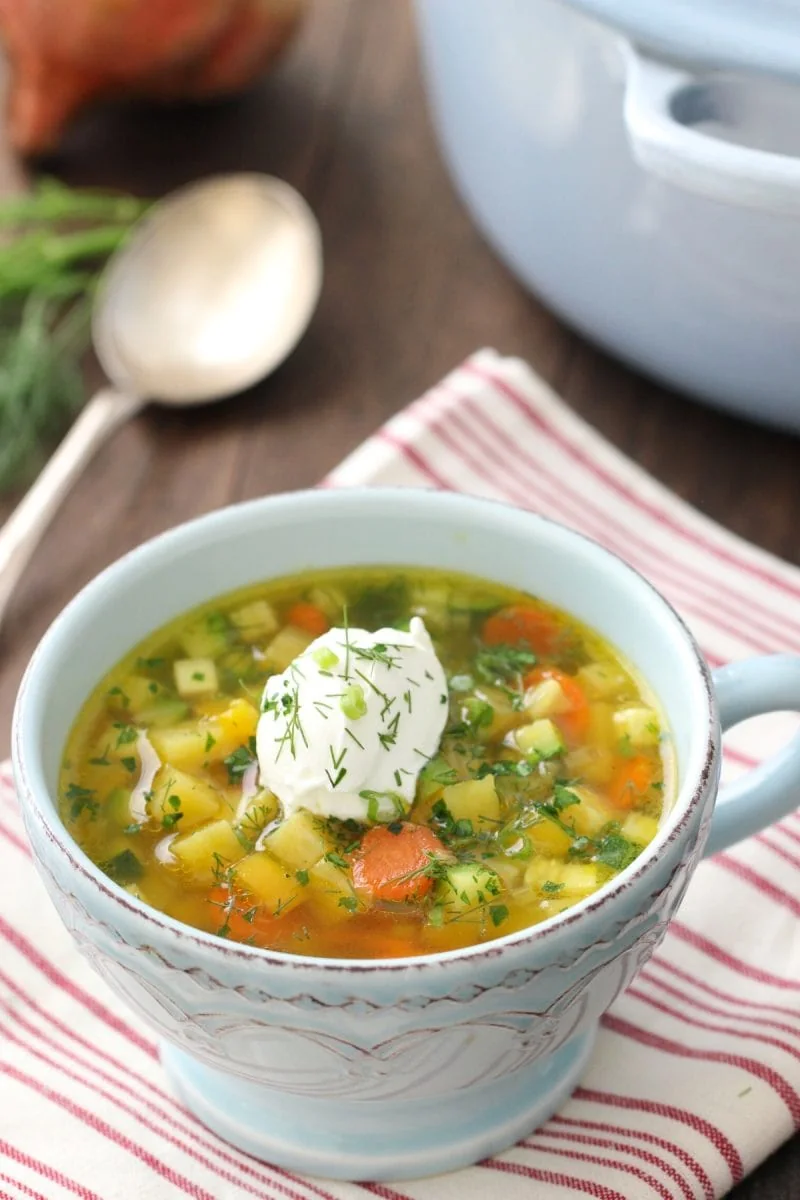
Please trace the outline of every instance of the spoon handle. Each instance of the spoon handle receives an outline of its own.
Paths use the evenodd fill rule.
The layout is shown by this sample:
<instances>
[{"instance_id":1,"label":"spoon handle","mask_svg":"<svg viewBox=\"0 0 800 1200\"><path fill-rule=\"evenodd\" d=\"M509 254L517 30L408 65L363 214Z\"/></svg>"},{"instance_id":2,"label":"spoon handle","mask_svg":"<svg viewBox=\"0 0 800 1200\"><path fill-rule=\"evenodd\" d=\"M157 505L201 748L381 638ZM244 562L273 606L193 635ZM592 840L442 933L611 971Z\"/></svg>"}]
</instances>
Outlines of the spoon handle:
<instances>
[{"instance_id":1,"label":"spoon handle","mask_svg":"<svg viewBox=\"0 0 800 1200\"><path fill-rule=\"evenodd\" d=\"M89 401L36 480L0 529L0 624L17 583L57 510L78 477L95 452L116 429L143 407L145 401L104 387Z\"/></svg>"}]
</instances>

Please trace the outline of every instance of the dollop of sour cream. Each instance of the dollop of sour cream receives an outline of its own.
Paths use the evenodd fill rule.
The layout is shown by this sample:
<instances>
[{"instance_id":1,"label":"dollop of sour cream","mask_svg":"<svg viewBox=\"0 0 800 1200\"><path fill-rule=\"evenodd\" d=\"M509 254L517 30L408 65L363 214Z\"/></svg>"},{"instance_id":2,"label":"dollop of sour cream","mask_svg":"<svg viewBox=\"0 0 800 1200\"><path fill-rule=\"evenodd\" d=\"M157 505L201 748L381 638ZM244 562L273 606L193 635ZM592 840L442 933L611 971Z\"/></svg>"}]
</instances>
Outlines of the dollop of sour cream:
<instances>
[{"instance_id":1,"label":"dollop of sour cream","mask_svg":"<svg viewBox=\"0 0 800 1200\"><path fill-rule=\"evenodd\" d=\"M448 714L447 680L422 619L413 617L408 632L387 628L376 631L335 628L315 640L282 674L270 677L265 687L257 733L257 752L261 783L280 799L285 817L302 808L320 816L369 822L388 820L405 813L413 801L418 775L438 747Z\"/></svg>"}]
</instances>

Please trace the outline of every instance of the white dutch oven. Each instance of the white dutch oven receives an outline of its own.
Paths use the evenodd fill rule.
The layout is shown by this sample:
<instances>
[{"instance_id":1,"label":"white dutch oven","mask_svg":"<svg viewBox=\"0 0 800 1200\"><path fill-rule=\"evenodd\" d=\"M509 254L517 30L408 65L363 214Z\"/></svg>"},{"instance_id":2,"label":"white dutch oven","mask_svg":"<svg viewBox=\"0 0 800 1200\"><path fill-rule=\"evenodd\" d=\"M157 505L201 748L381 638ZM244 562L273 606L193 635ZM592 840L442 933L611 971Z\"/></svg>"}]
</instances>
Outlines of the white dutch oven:
<instances>
[{"instance_id":1,"label":"white dutch oven","mask_svg":"<svg viewBox=\"0 0 800 1200\"><path fill-rule=\"evenodd\" d=\"M434 117L447 161L463 198L492 245L525 283L584 333L647 372L714 404L763 421L800 431L800 83L800 0L417 0L418 19Z\"/></svg>"}]
</instances>

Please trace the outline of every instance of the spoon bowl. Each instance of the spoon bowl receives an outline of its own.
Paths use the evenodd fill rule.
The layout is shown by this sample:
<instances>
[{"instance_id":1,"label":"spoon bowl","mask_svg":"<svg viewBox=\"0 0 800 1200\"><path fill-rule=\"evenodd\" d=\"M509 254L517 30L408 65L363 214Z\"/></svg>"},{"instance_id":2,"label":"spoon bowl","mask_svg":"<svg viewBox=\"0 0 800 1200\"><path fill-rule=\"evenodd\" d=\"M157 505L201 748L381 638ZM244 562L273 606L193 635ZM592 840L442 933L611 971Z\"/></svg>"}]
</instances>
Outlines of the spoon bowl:
<instances>
[{"instance_id":1,"label":"spoon bowl","mask_svg":"<svg viewBox=\"0 0 800 1200\"><path fill-rule=\"evenodd\" d=\"M157 205L140 222L120 253L113 257L102 276L91 324L95 349L104 371L121 392L171 405L205 403L239 392L270 373L298 343L316 305L322 282L322 256L319 226L305 201L285 182L265 175L245 174L209 179L182 189Z\"/></svg>"},{"instance_id":2,"label":"spoon bowl","mask_svg":"<svg viewBox=\"0 0 800 1200\"><path fill-rule=\"evenodd\" d=\"M0 624L18 581L62 501L94 453L118 427L150 401L177 406L206 403L233 395L258 381L278 366L298 342L314 311L322 285L321 235L316 220L304 200L286 183L270 176L247 173L211 178L186 186L152 207L111 259L102 275L93 312L92 331L97 356L113 387L103 387L88 403L40 475L0 530Z\"/></svg>"}]
</instances>

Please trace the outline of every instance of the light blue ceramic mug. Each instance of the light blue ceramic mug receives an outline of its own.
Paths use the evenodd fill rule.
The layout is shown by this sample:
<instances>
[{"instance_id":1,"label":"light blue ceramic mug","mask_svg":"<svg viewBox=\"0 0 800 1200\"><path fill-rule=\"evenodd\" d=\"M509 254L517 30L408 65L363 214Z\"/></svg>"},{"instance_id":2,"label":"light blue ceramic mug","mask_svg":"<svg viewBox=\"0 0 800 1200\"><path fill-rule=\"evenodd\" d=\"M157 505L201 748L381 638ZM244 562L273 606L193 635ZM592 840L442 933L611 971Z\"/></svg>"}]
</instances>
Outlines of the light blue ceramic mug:
<instances>
[{"instance_id":1,"label":"light blue ceramic mug","mask_svg":"<svg viewBox=\"0 0 800 1200\"><path fill-rule=\"evenodd\" d=\"M504 505L443 492L372 490L292 494L223 510L176 529L126 556L86 587L51 627L32 659L18 698L13 729L14 767L27 829L45 884L78 945L113 989L159 1032L166 1071L191 1110L222 1137L258 1157L298 1170L339 1178L374 1179L418 1176L461 1166L500 1151L547 1119L577 1084L589 1057L600 1017L657 947L702 853L728 845L792 810L800 797L800 744L796 742L718 797L720 730L765 710L800 709L800 657L779 656L738 663L711 676L693 639L675 612L641 576L596 544L557 524ZM149 909L106 878L77 847L56 814L56 782L65 740L78 710L101 676L142 637L183 611L222 592L300 570L359 564L411 564L465 571L533 592L595 627L637 665L660 697L674 741L679 769L679 792L655 840L631 866L589 898L538 927L480 946L422 958L364 962L294 957L221 941Z\"/></svg>"}]
</instances>

